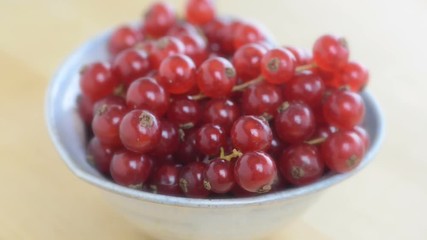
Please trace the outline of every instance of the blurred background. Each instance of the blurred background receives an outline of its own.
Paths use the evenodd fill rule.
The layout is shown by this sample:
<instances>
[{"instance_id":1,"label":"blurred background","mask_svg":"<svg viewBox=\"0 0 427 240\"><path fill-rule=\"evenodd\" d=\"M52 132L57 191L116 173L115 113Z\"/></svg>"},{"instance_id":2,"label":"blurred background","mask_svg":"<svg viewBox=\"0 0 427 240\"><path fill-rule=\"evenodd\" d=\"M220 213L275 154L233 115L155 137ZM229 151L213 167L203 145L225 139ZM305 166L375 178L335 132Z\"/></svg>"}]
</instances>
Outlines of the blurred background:
<instances>
[{"instance_id":1,"label":"blurred background","mask_svg":"<svg viewBox=\"0 0 427 240\"><path fill-rule=\"evenodd\" d=\"M427 152L425 147L427 130L427 1L423 0L370 0L348 1L336 0L314 1L269 0L259 1L233 0L217 0L218 13L234 15L259 21L271 31L279 43L310 48L317 37L324 33L334 33L346 36L351 50L351 58L363 63L370 68L371 80L368 88L379 100L386 118L386 139L376 159L370 166L355 177L329 190L301 217L272 239L337 239L357 240L364 239L427 239L427 173ZM51 143L45 126L43 104L46 88L55 71L71 52L88 39L105 30L125 22L139 21L144 10L154 1L142 0L115 1L111 0L0 0L0 158L0 239L145 239L105 202L100 191L76 178L65 166ZM184 0L168 0L182 14Z\"/></svg>"}]
</instances>

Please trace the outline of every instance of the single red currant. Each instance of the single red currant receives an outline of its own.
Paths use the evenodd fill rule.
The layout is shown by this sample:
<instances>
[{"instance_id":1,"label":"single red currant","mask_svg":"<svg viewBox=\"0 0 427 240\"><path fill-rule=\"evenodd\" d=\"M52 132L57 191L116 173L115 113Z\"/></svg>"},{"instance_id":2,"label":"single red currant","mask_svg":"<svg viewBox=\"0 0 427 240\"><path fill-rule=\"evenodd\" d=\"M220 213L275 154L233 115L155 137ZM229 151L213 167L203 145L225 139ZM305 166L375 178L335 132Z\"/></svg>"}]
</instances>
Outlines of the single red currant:
<instances>
[{"instance_id":1,"label":"single red currant","mask_svg":"<svg viewBox=\"0 0 427 240\"><path fill-rule=\"evenodd\" d=\"M247 191L252 192L261 193L265 193L270 191L273 183L277 175L277 170L276 165L273 159L267 154L263 152L248 152L244 154L236 161L234 169L234 174L236 181L241 187Z\"/></svg>"},{"instance_id":2,"label":"single red currant","mask_svg":"<svg viewBox=\"0 0 427 240\"><path fill-rule=\"evenodd\" d=\"M277 85L273 85L268 83L263 82L259 84L253 85L245 89L241 98L241 105L244 114L251 115L261 116L265 117L269 119L276 115L278 108L282 102L282 90Z\"/></svg>"},{"instance_id":3,"label":"single red currant","mask_svg":"<svg viewBox=\"0 0 427 240\"><path fill-rule=\"evenodd\" d=\"M136 32L131 27L127 26L121 26L115 30L109 38L107 47L110 54L113 56L117 55L119 53L124 50L132 47L136 44L138 40L138 36Z\"/></svg>"},{"instance_id":4,"label":"single red currant","mask_svg":"<svg viewBox=\"0 0 427 240\"><path fill-rule=\"evenodd\" d=\"M169 56L170 56L174 54L184 53L185 49L185 47L183 43L178 38L170 36L165 36L165 37L158 39L154 44L154 46L149 57L151 65L153 69L158 69L163 60Z\"/></svg>"},{"instance_id":5,"label":"single red currant","mask_svg":"<svg viewBox=\"0 0 427 240\"><path fill-rule=\"evenodd\" d=\"M172 122L178 125L182 128L191 128L197 125L201 118L201 108L199 102L187 99L176 99L171 105L167 114L167 118Z\"/></svg>"},{"instance_id":6,"label":"single red currant","mask_svg":"<svg viewBox=\"0 0 427 240\"><path fill-rule=\"evenodd\" d=\"M195 83L195 78L196 68L192 59L185 55L181 54L176 54L169 56L165 59L162 62L159 69L159 77L158 81L169 93L176 94L181 94L186 93L194 87Z\"/></svg>"},{"instance_id":7,"label":"single red currant","mask_svg":"<svg viewBox=\"0 0 427 240\"><path fill-rule=\"evenodd\" d=\"M316 74L310 71L305 71L295 76L287 85L286 83L283 93L287 101L302 101L311 107L316 107L321 104L325 91L325 87L323 82L321 78Z\"/></svg>"},{"instance_id":8,"label":"single red currant","mask_svg":"<svg viewBox=\"0 0 427 240\"><path fill-rule=\"evenodd\" d=\"M206 47L207 44L205 40L197 33L194 33L190 34L183 34L177 37L181 40L185 47L184 54L191 58L194 62L196 66L200 65L208 58L209 54Z\"/></svg>"},{"instance_id":9,"label":"single red currant","mask_svg":"<svg viewBox=\"0 0 427 240\"><path fill-rule=\"evenodd\" d=\"M229 192L233 188L235 184L234 173L234 166L231 162L216 158L209 163L206 170L204 177L204 185L206 189L211 191L215 193L219 193L220 194Z\"/></svg>"},{"instance_id":10,"label":"single red currant","mask_svg":"<svg viewBox=\"0 0 427 240\"><path fill-rule=\"evenodd\" d=\"M318 180L322 177L324 170L324 162L320 159L317 148L314 146L306 144L300 144L291 146L284 151L278 162L278 166L280 171L282 175L286 180L294 185L300 186L301 185L306 185L314 182Z\"/></svg>"},{"instance_id":11,"label":"single red currant","mask_svg":"<svg viewBox=\"0 0 427 240\"><path fill-rule=\"evenodd\" d=\"M306 104L298 102L290 102L292 103L285 102L283 105L283 109L280 110L278 115L275 118L275 128L278 135L281 140L288 143L298 143L308 139L314 132L315 128L315 120L314 115L311 110Z\"/></svg>"},{"instance_id":12,"label":"single red currant","mask_svg":"<svg viewBox=\"0 0 427 240\"><path fill-rule=\"evenodd\" d=\"M235 120L240 116L240 112L238 107L233 101L225 99L212 99L207 102L204 108L205 109L203 117L203 121L206 123L212 123L221 126L225 132L228 132Z\"/></svg>"},{"instance_id":13,"label":"single red currant","mask_svg":"<svg viewBox=\"0 0 427 240\"><path fill-rule=\"evenodd\" d=\"M146 155L143 155L136 153L128 151L119 151L113 155L110 167L110 172L113 179L116 183L133 188L137 189L141 189L143 185L146 181L150 174L152 166L152 159Z\"/></svg>"},{"instance_id":14,"label":"single red currant","mask_svg":"<svg viewBox=\"0 0 427 240\"><path fill-rule=\"evenodd\" d=\"M135 80L139 78L143 77L147 75L151 69L150 63L146 52L142 50L134 49L127 49L118 54L116 58L113 61L113 72L115 76L119 79L127 86L128 86Z\"/></svg>"},{"instance_id":15,"label":"single red currant","mask_svg":"<svg viewBox=\"0 0 427 240\"><path fill-rule=\"evenodd\" d=\"M177 166L169 164L165 164L165 165L160 166L154 174L150 183L150 188L156 193L173 196L180 196L181 194L180 188L179 185L179 170L180 170Z\"/></svg>"},{"instance_id":16,"label":"single red currant","mask_svg":"<svg viewBox=\"0 0 427 240\"><path fill-rule=\"evenodd\" d=\"M233 36L233 40L234 48L238 49L243 46L250 43L254 43L263 42L265 39L265 37L259 29L255 26L251 24L247 23L241 23L236 29L236 31Z\"/></svg>"},{"instance_id":17,"label":"single red currant","mask_svg":"<svg viewBox=\"0 0 427 240\"><path fill-rule=\"evenodd\" d=\"M210 192L204 187L204 174L206 170L206 164L199 162L192 162L181 168L179 175L179 185L181 189L185 196L195 198L207 198Z\"/></svg>"},{"instance_id":18,"label":"single red currant","mask_svg":"<svg viewBox=\"0 0 427 240\"><path fill-rule=\"evenodd\" d=\"M166 120L162 120L164 121L161 121L161 134L159 142L158 142L153 150L152 149L151 155L154 156L158 157L165 156L172 154L174 154L178 148L179 144L179 131L177 125L174 124Z\"/></svg>"},{"instance_id":19,"label":"single red currant","mask_svg":"<svg viewBox=\"0 0 427 240\"><path fill-rule=\"evenodd\" d=\"M190 23L197 25L203 25L211 21L215 18L216 13L215 12L215 7L212 1L213 0L189 0L186 5L185 12L186 20Z\"/></svg>"},{"instance_id":20,"label":"single red currant","mask_svg":"<svg viewBox=\"0 0 427 240\"><path fill-rule=\"evenodd\" d=\"M197 79L197 83L200 90L203 94L209 97L214 98L219 98L226 97L230 95L234 86L236 83L236 72L233 66L227 59L219 57L215 57L207 60L201 65L198 71Z\"/></svg>"},{"instance_id":21,"label":"single red currant","mask_svg":"<svg viewBox=\"0 0 427 240\"><path fill-rule=\"evenodd\" d=\"M200 127L197 132L196 139L196 145L199 151L204 154L206 155L210 155L211 156L219 154L220 150L220 148L225 146L226 144L226 138L225 134L223 130L220 126L209 123Z\"/></svg>"},{"instance_id":22,"label":"single red currant","mask_svg":"<svg viewBox=\"0 0 427 240\"><path fill-rule=\"evenodd\" d=\"M364 155L365 149L364 143L359 136L353 131L345 131L339 131L331 135L325 142L320 145L320 151L321 157L329 169L336 172L340 173L347 172L357 167L360 163Z\"/></svg>"},{"instance_id":23,"label":"single red currant","mask_svg":"<svg viewBox=\"0 0 427 240\"><path fill-rule=\"evenodd\" d=\"M147 110L153 113L159 117L163 116L167 111L169 107L169 101L170 103L169 95L159 83L155 79L148 77L143 77L132 82L127 91L126 98L127 105L133 108L142 109Z\"/></svg>"},{"instance_id":24,"label":"single red currant","mask_svg":"<svg viewBox=\"0 0 427 240\"><path fill-rule=\"evenodd\" d=\"M132 110L124 116L120 124L119 131L121 140L124 146L128 149L132 151L141 153L145 153L149 152L154 149L159 142L161 135L161 129L159 121L157 117L151 113L145 110Z\"/></svg>"},{"instance_id":25,"label":"single red currant","mask_svg":"<svg viewBox=\"0 0 427 240\"><path fill-rule=\"evenodd\" d=\"M95 137L89 141L87 148L87 156L88 160L92 163L99 172L104 175L109 175L110 171L110 166L111 160L115 150L114 148L106 147L101 144L99 140Z\"/></svg>"},{"instance_id":26,"label":"single red currant","mask_svg":"<svg viewBox=\"0 0 427 240\"><path fill-rule=\"evenodd\" d=\"M110 65L106 63L96 62L91 64L87 65L82 69L80 77L80 88L84 96L89 97L92 101L96 101L105 97L112 94L118 86L120 82L117 77L113 76Z\"/></svg>"},{"instance_id":27,"label":"single red currant","mask_svg":"<svg viewBox=\"0 0 427 240\"><path fill-rule=\"evenodd\" d=\"M323 105L323 113L325 118L328 123L339 128L346 129L351 129L355 126L359 124L363 120L365 112L365 106L362 97L358 94L354 92L345 90L339 90L332 93L326 100Z\"/></svg>"},{"instance_id":28,"label":"single red currant","mask_svg":"<svg viewBox=\"0 0 427 240\"><path fill-rule=\"evenodd\" d=\"M144 17L143 28L143 32L148 35L155 38L160 37L165 35L171 27L175 24L176 20L176 15L173 8L169 4L162 2L154 3L146 13Z\"/></svg>"},{"instance_id":29,"label":"single red currant","mask_svg":"<svg viewBox=\"0 0 427 240\"><path fill-rule=\"evenodd\" d=\"M287 46L289 47L283 47L288 50L292 53L295 58L295 62L296 66L300 66L312 63L313 59L312 58L312 54L308 51L306 49L295 47Z\"/></svg>"},{"instance_id":30,"label":"single red currant","mask_svg":"<svg viewBox=\"0 0 427 240\"><path fill-rule=\"evenodd\" d=\"M346 40L342 37L335 36L331 35L323 35L317 39L314 45L313 50L313 55L314 61L318 67L324 70L329 71L336 71L345 66L348 61L349 56L349 52Z\"/></svg>"},{"instance_id":31,"label":"single red currant","mask_svg":"<svg viewBox=\"0 0 427 240\"><path fill-rule=\"evenodd\" d=\"M338 86L341 87L343 86L348 87L352 90L357 92L363 90L363 89L367 84L369 80L369 73L367 69L362 65L358 63L354 62L348 62L336 76L336 81Z\"/></svg>"},{"instance_id":32,"label":"single red currant","mask_svg":"<svg viewBox=\"0 0 427 240\"><path fill-rule=\"evenodd\" d=\"M243 116L237 119L233 125L230 133L233 144L236 148L243 152L255 151L267 149L269 148L272 140L272 132L268 124L268 122L261 118L253 116Z\"/></svg>"},{"instance_id":33,"label":"single red currant","mask_svg":"<svg viewBox=\"0 0 427 240\"><path fill-rule=\"evenodd\" d=\"M265 54L261 60L261 71L263 76L267 82L274 84L282 84L290 81L294 77L295 71L295 58L290 51L280 48L275 48L270 50Z\"/></svg>"},{"instance_id":34,"label":"single red currant","mask_svg":"<svg viewBox=\"0 0 427 240\"><path fill-rule=\"evenodd\" d=\"M267 50L264 46L256 43L250 43L238 48L233 57L233 64L236 70L238 76L241 81L245 82L251 80L257 77L261 74L261 61L262 57L266 54Z\"/></svg>"}]
</instances>

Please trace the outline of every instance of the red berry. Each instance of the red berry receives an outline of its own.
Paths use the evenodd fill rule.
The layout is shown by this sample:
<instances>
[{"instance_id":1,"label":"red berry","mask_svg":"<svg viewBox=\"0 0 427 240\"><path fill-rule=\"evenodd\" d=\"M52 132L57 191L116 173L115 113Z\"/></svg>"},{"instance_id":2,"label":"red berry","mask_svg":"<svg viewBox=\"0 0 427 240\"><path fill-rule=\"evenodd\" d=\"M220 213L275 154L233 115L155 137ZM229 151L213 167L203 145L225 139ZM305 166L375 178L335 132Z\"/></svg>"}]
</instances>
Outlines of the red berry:
<instances>
[{"instance_id":1,"label":"red berry","mask_svg":"<svg viewBox=\"0 0 427 240\"><path fill-rule=\"evenodd\" d=\"M288 50L292 53L295 58L295 64L298 66L309 64L313 61L311 53L305 49L300 48L296 47L292 47L288 46L289 47L283 47Z\"/></svg>"},{"instance_id":2,"label":"red berry","mask_svg":"<svg viewBox=\"0 0 427 240\"><path fill-rule=\"evenodd\" d=\"M277 174L277 170L276 165L272 158L267 154L263 152L248 152L244 154L236 161L234 169L234 173L236 181L241 187L247 191L252 192L262 193L269 192Z\"/></svg>"},{"instance_id":3,"label":"red berry","mask_svg":"<svg viewBox=\"0 0 427 240\"><path fill-rule=\"evenodd\" d=\"M152 159L146 155L143 155L136 153L128 151L119 151L113 155L110 167L110 172L112 177L115 182L121 185L127 186L132 188L141 189L143 185L149 176L152 166Z\"/></svg>"},{"instance_id":4,"label":"red berry","mask_svg":"<svg viewBox=\"0 0 427 240\"><path fill-rule=\"evenodd\" d=\"M102 145L99 140L95 137L89 141L87 148L87 158L93 163L95 167L101 174L105 175L109 175L110 171L110 165L115 149L108 147L102 146Z\"/></svg>"},{"instance_id":5,"label":"red berry","mask_svg":"<svg viewBox=\"0 0 427 240\"><path fill-rule=\"evenodd\" d=\"M341 37L330 35L323 35L317 39L314 45L313 50L313 55L314 61L318 67L323 70L330 71L336 71L345 66L348 61L349 56L349 52L348 48L347 43L343 37Z\"/></svg>"},{"instance_id":6,"label":"red berry","mask_svg":"<svg viewBox=\"0 0 427 240\"><path fill-rule=\"evenodd\" d=\"M357 134L353 131L338 131L329 137L320 147L321 157L329 169L336 172L340 173L347 172L357 167L360 163L364 155L365 149L364 143Z\"/></svg>"},{"instance_id":7,"label":"red berry","mask_svg":"<svg viewBox=\"0 0 427 240\"><path fill-rule=\"evenodd\" d=\"M92 101L96 101L105 97L112 94L120 82L119 79L113 76L110 65L106 63L97 62L87 65L82 69L80 77L80 88L84 96L89 97Z\"/></svg>"},{"instance_id":8,"label":"red berry","mask_svg":"<svg viewBox=\"0 0 427 240\"><path fill-rule=\"evenodd\" d=\"M153 69L158 69L163 60L169 56L173 55L174 54L184 53L185 49L185 47L183 43L177 38L175 37L168 36L161 38L154 43L154 46L149 57L151 65Z\"/></svg>"},{"instance_id":9,"label":"red berry","mask_svg":"<svg viewBox=\"0 0 427 240\"><path fill-rule=\"evenodd\" d=\"M119 128L120 138L124 146L128 149L132 151L142 153L146 153L154 149L159 142L161 135L161 130L159 121L157 117L151 113L145 110L132 110L124 116L121 123Z\"/></svg>"},{"instance_id":10,"label":"red berry","mask_svg":"<svg viewBox=\"0 0 427 240\"><path fill-rule=\"evenodd\" d=\"M282 90L278 86L263 82L263 83L252 85L246 89L245 89L241 98L241 105L244 114L251 115L263 116L269 119L275 116L278 108L282 102Z\"/></svg>"},{"instance_id":11,"label":"red berry","mask_svg":"<svg viewBox=\"0 0 427 240\"><path fill-rule=\"evenodd\" d=\"M295 71L295 58L290 51L280 48L275 48L268 51L263 57L261 61L261 71L263 76L267 82L274 84L282 84L288 82L293 78Z\"/></svg>"},{"instance_id":12,"label":"red berry","mask_svg":"<svg viewBox=\"0 0 427 240\"><path fill-rule=\"evenodd\" d=\"M365 106L362 97L358 94L354 92L343 90L339 90L332 93L326 100L323 105L323 113L325 118L328 123L339 128L346 129L351 129L355 126L359 124L363 120L365 112Z\"/></svg>"},{"instance_id":13,"label":"red berry","mask_svg":"<svg viewBox=\"0 0 427 240\"><path fill-rule=\"evenodd\" d=\"M315 107L321 104L322 99L324 95L325 89L324 83L320 77L316 74L310 71L305 71L295 76L285 87L283 94L287 101L302 101L311 107Z\"/></svg>"},{"instance_id":14,"label":"red berry","mask_svg":"<svg viewBox=\"0 0 427 240\"><path fill-rule=\"evenodd\" d=\"M167 111L169 107L169 95L159 83L155 79L148 77L143 77L131 83L127 91L126 97L126 101L129 106L133 108L148 110L149 111L160 117L164 115Z\"/></svg>"},{"instance_id":15,"label":"red berry","mask_svg":"<svg viewBox=\"0 0 427 240\"><path fill-rule=\"evenodd\" d=\"M166 3L162 2L154 3L146 13L144 17L143 28L144 33L151 36L155 38L160 37L165 35L171 27L175 24L176 20L176 16L174 11L170 5Z\"/></svg>"},{"instance_id":16,"label":"red berry","mask_svg":"<svg viewBox=\"0 0 427 240\"><path fill-rule=\"evenodd\" d=\"M253 79L257 77L261 74L261 61L262 57L267 53L267 49L261 45L256 43L250 43L238 48L233 57L233 64L237 72L239 79L245 82Z\"/></svg>"},{"instance_id":17,"label":"red berry","mask_svg":"<svg viewBox=\"0 0 427 240\"><path fill-rule=\"evenodd\" d=\"M199 162L192 162L181 168L179 176L179 183L181 190L185 196L195 198L207 198L210 192L204 187L204 174L206 170L206 164Z\"/></svg>"},{"instance_id":18,"label":"red berry","mask_svg":"<svg viewBox=\"0 0 427 240\"><path fill-rule=\"evenodd\" d=\"M212 99L207 102L204 108L205 109L203 117L203 121L206 123L212 123L220 126L227 132L231 127L235 120L240 116L240 112L238 107L233 101L225 99Z\"/></svg>"},{"instance_id":19,"label":"red berry","mask_svg":"<svg viewBox=\"0 0 427 240\"><path fill-rule=\"evenodd\" d=\"M324 170L324 163L320 158L316 147L306 144L298 144L300 145L295 145L288 148L284 151L278 162L278 166L280 171L282 175L286 180L294 185L298 186L307 184L312 183L318 180L322 177Z\"/></svg>"},{"instance_id":20,"label":"red berry","mask_svg":"<svg viewBox=\"0 0 427 240\"><path fill-rule=\"evenodd\" d=\"M348 62L336 76L337 79L335 80L338 86L341 87L343 86L348 87L352 90L357 92L363 90L363 89L367 84L369 80L369 73L367 69L362 65L358 63L354 62Z\"/></svg>"},{"instance_id":21,"label":"red berry","mask_svg":"<svg viewBox=\"0 0 427 240\"><path fill-rule=\"evenodd\" d=\"M176 54L169 56L165 59L162 62L159 69L159 77L158 81L169 93L176 94L181 94L185 93L189 91L194 87L195 83L195 75L196 69L193 60L185 55L181 54Z\"/></svg>"},{"instance_id":22,"label":"red berry","mask_svg":"<svg viewBox=\"0 0 427 240\"><path fill-rule=\"evenodd\" d=\"M235 35L239 27L243 24L241 21L237 20L233 20L227 19L229 20L224 21L224 25L220 28L218 34L219 52L225 55L232 55L235 51L236 49L234 43Z\"/></svg>"},{"instance_id":23,"label":"red berry","mask_svg":"<svg viewBox=\"0 0 427 240\"><path fill-rule=\"evenodd\" d=\"M225 146L226 144L226 138L225 134L223 130L220 126L209 123L208 123L199 128L199 129L196 136L196 145L197 147L200 152L206 155L210 155L211 156L219 154L220 150L220 148Z\"/></svg>"},{"instance_id":24,"label":"red berry","mask_svg":"<svg viewBox=\"0 0 427 240\"><path fill-rule=\"evenodd\" d=\"M326 139L330 136L335 132L338 130L335 127L327 125L320 125L318 126L317 126L316 130L312 137L314 139L322 138Z\"/></svg>"},{"instance_id":25,"label":"red berry","mask_svg":"<svg viewBox=\"0 0 427 240\"><path fill-rule=\"evenodd\" d=\"M197 25L203 25L211 21L215 18L215 7L212 1L210 0L189 0L186 5L185 12L186 20L190 23Z\"/></svg>"},{"instance_id":26,"label":"red berry","mask_svg":"<svg viewBox=\"0 0 427 240\"><path fill-rule=\"evenodd\" d=\"M278 159L281 155L283 151L287 146L282 142L276 134L273 134L273 137L270 146L267 151L268 154L274 158L272 159Z\"/></svg>"},{"instance_id":27,"label":"red berry","mask_svg":"<svg viewBox=\"0 0 427 240\"><path fill-rule=\"evenodd\" d=\"M197 67L201 64L207 59L209 54L206 47L207 44L205 40L197 33L193 33L189 34L183 34L177 37L181 40L185 47L184 54L191 58L194 62Z\"/></svg>"},{"instance_id":28,"label":"red berry","mask_svg":"<svg viewBox=\"0 0 427 240\"><path fill-rule=\"evenodd\" d=\"M197 161L201 160L203 156L199 151L196 145L197 130L193 130L185 134L185 137L180 144L176 153L176 158L177 162L184 164L186 164Z\"/></svg>"},{"instance_id":29,"label":"red berry","mask_svg":"<svg viewBox=\"0 0 427 240\"><path fill-rule=\"evenodd\" d=\"M92 121L93 117L93 109L95 102L93 101L88 97L84 95L79 95L77 99L77 106L80 117L84 120L83 121L86 125L90 125Z\"/></svg>"},{"instance_id":30,"label":"red berry","mask_svg":"<svg viewBox=\"0 0 427 240\"><path fill-rule=\"evenodd\" d=\"M118 147L122 145L120 140L119 133L119 126L124 116L128 111L126 104L123 98L115 96L111 96L97 102L94 107L94 117L92 123L92 129L95 135L103 145L113 147Z\"/></svg>"},{"instance_id":31,"label":"red berry","mask_svg":"<svg viewBox=\"0 0 427 240\"><path fill-rule=\"evenodd\" d=\"M289 103L285 103L284 109L279 112L275 119L275 128L278 135L281 140L288 143L298 143L308 139L313 133L315 129L315 122L314 115L311 110L306 104L298 102L293 102Z\"/></svg>"},{"instance_id":32,"label":"red berry","mask_svg":"<svg viewBox=\"0 0 427 240\"><path fill-rule=\"evenodd\" d=\"M210 50L214 52L219 52L220 50L221 34L220 34L222 29L227 25L227 21L221 18L216 18L204 25L202 27L203 32L207 39L209 51Z\"/></svg>"},{"instance_id":33,"label":"red berry","mask_svg":"<svg viewBox=\"0 0 427 240\"><path fill-rule=\"evenodd\" d=\"M119 79L127 86L128 86L135 80L139 78L143 77L147 75L151 69L150 63L146 52L142 50L134 49L127 49L118 54L116 58L113 61L113 71L115 76Z\"/></svg>"},{"instance_id":34,"label":"red berry","mask_svg":"<svg viewBox=\"0 0 427 240\"><path fill-rule=\"evenodd\" d=\"M235 70L233 66L227 59L219 57L215 57L207 60L201 65L198 71L197 79L197 83L200 90L203 94L209 97L213 98L217 98L226 97L230 95L234 86L236 83L236 74Z\"/></svg>"},{"instance_id":35,"label":"red berry","mask_svg":"<svg viewBox=\"0 0 427 240\"><path fill-rule=\"evenodd\" d=\"M272 132L267 122L263 119L253 116L243 116L236 120L232 128L230 133L233 144L235 147L243 152L256 151L261 150L268 149L271 143L272 139Z\"/></svg>"},{"instance_id":36,"label":"red berry","mask_svg":"<svg viewBox=\"0 0 427 240\"><path fill-rule=\"evenodd\" d=\"M166 164L161 166L160 166L154 174L151 182L150 183L150 188L156 193L174 196L180 196L181 194L180 188L179 185L179 168L176 166L170 164Z\"/></svg>"},{"instance_id":37,"label":"red berry","mask_svg":"<svg viewBox=\"0 0 427 240\"><path fill-rule=\"evenodd\" d=\"M191 100L185 99L180 99L173 101L167 114L167 118L172 122L184 128L189 128L193 127L197 125L201 118L201 110L199 102Z\"/></svg>"},{"instance_id":38,"label":"red berry","mask_svg":"<svg viewBox=\"0 0 427 240\"><path fill-rule=\"evenodd\" d=\"M366 151L369 149L370 145L370 138L368 133L363 127L359 126L355 126L353 129L353 130L361 139L364 144L365 148L365 152Z\"/></svg>"},{"instance_id":39,"label":"red berry","mask_svg":"<svg viewBox=\"0 0 427 240\"><path fill-rule=\"evenodd\" d=\"M236 32L234 34L233 42L235 50L236 49L238 49L243 46L250 43L256 43L264 41L265 39L264 35L261 32L257 27L251 24L247 23L242 23L236 28Z\"/></svg>"},{"instance_id":40,"label":"red berry","mask_svg":"<svg viewBox=\"0 0 427 240\"><path fill-rule=\"evenodd\" d=\"M193 25L187 22L178 22L168 31L167 35L169 36L180 37L181 35L185 35L189 34L190 35L194 34L198 35L198 29Z\"/></svg>"},{"instance_id":41,"label":"red berry","mask_svg":"<svg viewBox=\"0 0 427 240\"><path fill-rule=\"evenodd\" d=\"M151 155L159 157L160 156L166 156L172 154L174 154L178 148L179 144L179 132L178 127L174 124L166 120L162 120L164 121L161 121L161 134L160 139L151 153Z\"/></svg>"},{"instance_id":42,"label":"red berry","mask_svg":"<svg viewBox=\"0 0 427 240\"><path fill-rule=\"evenodd\" d=\"M124 50L132 47L137 43L138 39L137 33L130 27L128 26L122 26L118 28L111 34L111 35L108 41L108 50L111 55L114 56Z\"/></svg>"},{"instance_id":43,"label":"red berry","mask_svg":"<svg viewBox=\"0 0 427 240\"><path fill-rule=\"evenodd\" d=\"M204 183L206 189L211 191L215 193L219 193L220 194L229 192L233 188L235 184L234 173L234 166L231 162L216 158L209 163L206 170L205 174Z\"/></svg>"}]
</instances>

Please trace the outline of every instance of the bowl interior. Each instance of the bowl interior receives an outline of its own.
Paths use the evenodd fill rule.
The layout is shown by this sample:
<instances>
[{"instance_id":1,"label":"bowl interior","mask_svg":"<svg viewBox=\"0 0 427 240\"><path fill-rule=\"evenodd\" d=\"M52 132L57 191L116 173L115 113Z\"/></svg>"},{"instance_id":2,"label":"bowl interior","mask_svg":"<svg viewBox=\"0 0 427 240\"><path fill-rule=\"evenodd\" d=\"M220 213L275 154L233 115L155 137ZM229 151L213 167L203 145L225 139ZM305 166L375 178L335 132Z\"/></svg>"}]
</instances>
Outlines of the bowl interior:
<instances>
[{"instance_id":1,"label":"bowl interior","mask_svg":"<svg viewBox=\"0 0 427 240\"><path fill-rule=\"evenodd\" d=\"M88 41L70 56L60 68L49 86L46 99L46 119L51 138L64 161L74 174L86 181L108 191L134 198L158 203L194 207L223 207L239 205L250 205L295 198L321 190L342 181L365 167L373 158L378 149L383 137L384 128L383 118L378 105L374 98L366 91L362 93L366 106L366 116L363 124L371 136L371 146L361 164L353 171L343 174L332 174L324 176L322 180L307 186L289 189L282 191L249 198L229 199L192 199L166 196L135 190L120 186L106 179L86 162L84 125L77 112L76 105L76 99L79 93L78 74L80 69L84 64L99 60L107 60L106 41L110 32L106 32Z\"/></svg>"}]
</instances>

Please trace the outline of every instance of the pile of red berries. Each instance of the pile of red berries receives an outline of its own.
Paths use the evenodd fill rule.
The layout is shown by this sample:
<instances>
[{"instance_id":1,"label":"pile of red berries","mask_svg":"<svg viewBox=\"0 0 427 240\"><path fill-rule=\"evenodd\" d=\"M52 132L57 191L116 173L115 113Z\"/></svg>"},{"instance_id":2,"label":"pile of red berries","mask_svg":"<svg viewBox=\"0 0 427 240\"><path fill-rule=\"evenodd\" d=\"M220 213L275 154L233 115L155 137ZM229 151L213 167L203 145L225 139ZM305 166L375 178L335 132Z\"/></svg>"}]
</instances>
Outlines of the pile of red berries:
<instances>
[{"instance_id":1,"label":"pile of red berries","mask_svg":"<svg viewBox=\"0 0 427 240\"><path fill-rule=\"evenodd\" d=\"M318 180L328 171L340 173L350 171L359 164L369 146L369 138L366 131L358 125L364 119L365 105L359 93L368 82L368 71L361 65L350 60L347 42L341 37L326 34L316 40L312 53L296 47L275 47L258 27L245 21L217 16L211 0L191 0L187 3L184 19L180 19L169 5L160 2L152 5L137 28L122 26L114 31L108 41L109 60L90 64L82 68L80 79L81 95L78 100L79 112L93 135L87 147L88 158L101 173L112 178L117 184L162 194L202 198L219 194L223 197L259 194L312 183Z\"/></svg>"}]
</instances>

